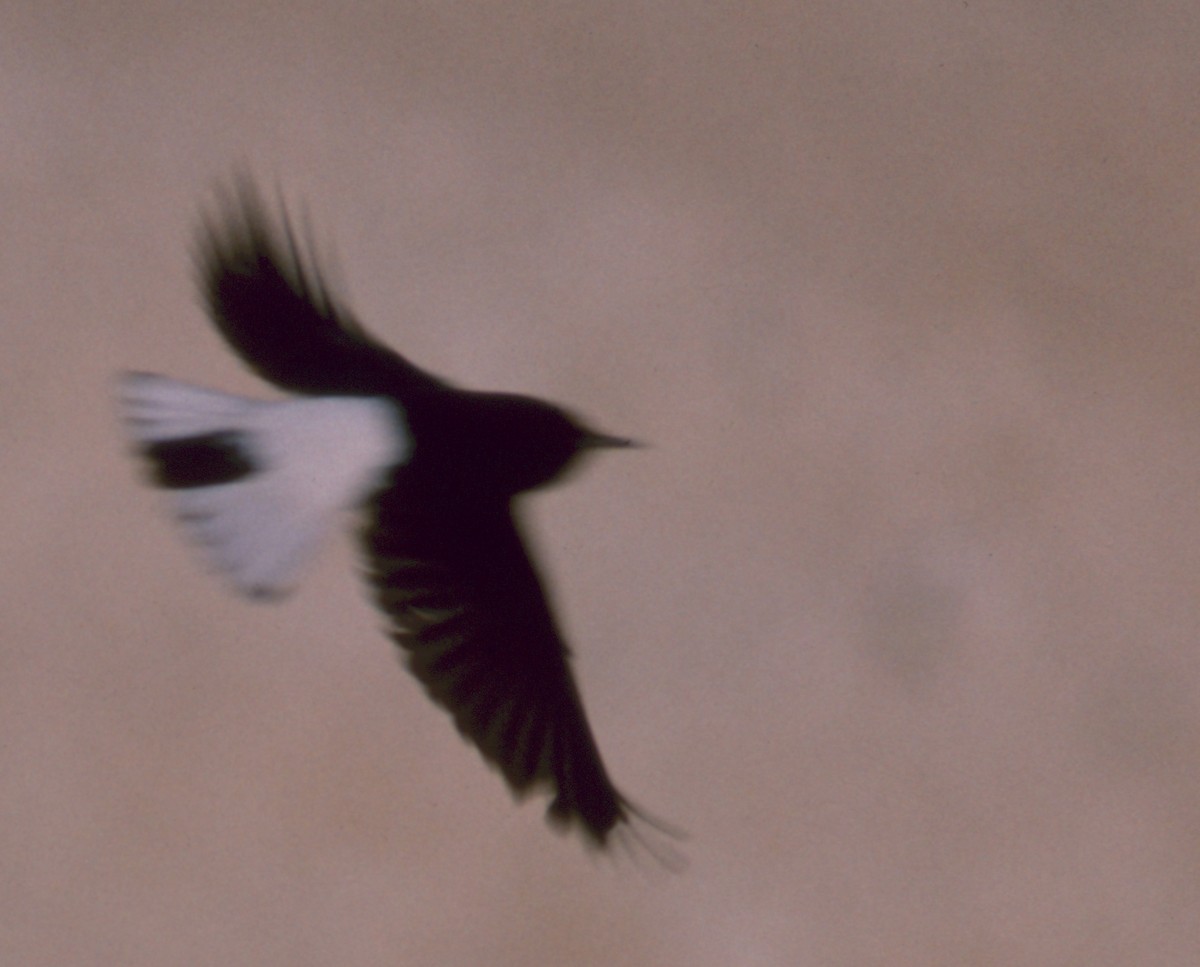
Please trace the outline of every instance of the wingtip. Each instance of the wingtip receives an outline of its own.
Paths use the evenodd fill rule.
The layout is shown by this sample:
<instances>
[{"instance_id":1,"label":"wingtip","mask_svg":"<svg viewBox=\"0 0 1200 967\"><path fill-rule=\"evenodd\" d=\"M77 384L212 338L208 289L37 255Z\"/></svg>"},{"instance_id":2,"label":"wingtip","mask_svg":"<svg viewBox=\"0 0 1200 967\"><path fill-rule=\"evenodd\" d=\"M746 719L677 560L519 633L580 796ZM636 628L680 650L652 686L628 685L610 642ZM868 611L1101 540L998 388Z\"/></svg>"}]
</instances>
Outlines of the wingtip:
<instances>
[{"instance_id":1,"label":"wingtip","mask_svg":"<svg viewBox=\"0 0 1200 967\"><path fill-rule=\"evenodd\" d=\"M552 801L546 811L547 822L563 834L578 828L589 851L601 855L615 856L619 852L640 867L642 858L649 856L658 868L672 874L682 874L690 867L690 860L679 844L688 840L689 836L685 830L648 812L621 796L615 821L606 828L595 828L583 821L580 816L556 806L557 800Z\"/></svg>"}]
</instances>

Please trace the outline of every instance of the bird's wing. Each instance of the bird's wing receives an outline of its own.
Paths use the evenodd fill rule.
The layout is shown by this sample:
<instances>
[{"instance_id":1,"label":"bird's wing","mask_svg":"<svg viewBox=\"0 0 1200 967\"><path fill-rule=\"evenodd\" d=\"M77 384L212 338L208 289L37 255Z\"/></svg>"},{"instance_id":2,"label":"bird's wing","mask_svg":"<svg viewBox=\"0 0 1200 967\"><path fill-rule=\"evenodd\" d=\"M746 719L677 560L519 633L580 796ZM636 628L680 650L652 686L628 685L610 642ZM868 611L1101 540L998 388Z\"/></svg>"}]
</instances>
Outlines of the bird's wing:
<instances>
[{"instance_id":1,"label":"bird's wing","mask_svg":"<svg viewBox=\"0 0 1200 967\"><path fill-rule=\"evenodd\" d=\"M593 845L605 846L613 830L642 814L621 795L608 776L589 725L568 662L568 652L550 612L540 580L524 548L507 500L494 505L465 507L416 498L399 485L382 495L363 531L378 603L391 619L393 636L404 651L407 667L419 679L429 696L452 715L459 730L503 776L518 797L540 787L553 795L546 817L560 826L578 826Z\"/></svg>"},{"instance_id":2,"label":"bird's wing","mask_svg":"<svg viewBox=\"0 0 1200 967\"><path fill-rule=\"evenodd\" d=\"M388 393L399 396L442 384L372 337L338 301L316 267L311 244L306 255L284 210L277 221L272 218L253 184L245 177L221 196L217 212L204 219L195 250L201 292L207 308L219 331L241 358L260 376L284 389L305 394L341 394Z\"/></svg>"}]
</instances>

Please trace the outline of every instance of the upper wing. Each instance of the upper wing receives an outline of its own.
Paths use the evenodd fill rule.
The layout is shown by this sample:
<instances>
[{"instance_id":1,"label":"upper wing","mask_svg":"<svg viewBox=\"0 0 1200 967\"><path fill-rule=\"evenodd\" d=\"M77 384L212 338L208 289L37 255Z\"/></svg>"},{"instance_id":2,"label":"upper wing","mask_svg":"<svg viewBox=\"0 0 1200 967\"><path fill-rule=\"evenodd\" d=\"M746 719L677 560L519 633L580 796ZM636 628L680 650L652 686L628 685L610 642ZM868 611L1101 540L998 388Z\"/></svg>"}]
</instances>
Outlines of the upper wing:
<instances>
[{"instance_id":1,"label":"upper wing","mask_svg":"<svg viewBox=\"0 0 1200 967\"><path fill-rule=\"evenodd\" d=\"M202 294L211 317L228 343L257 374L286 390L309 394L341 394L388 393L400 396L441 383L369 335L331 293L312 261L314 252L303 253L285 211L276 225L249 178L242 178L233 190L222 195L218 216L205 217L196 247L196 260Z\"/></svg>"},{"instance_id":2,"label":"upper wing","mask_svg":"<svg viewBox=\"0 0 1200 967\"><path fill-rule=\"evenodd\" d=\"M377 600L392 620L392 635L406 653L406 664L435 702L451 713L461 733L500 771L518 796L540 786L554 795L546 816L560 825L577 825L594 845L603 846L616 827L642 814L617 791L604 767L568 664L568 653L549 611L541 584L519 537L508 504L465 507L416 498L400 485L381 496L364 533Z\"/></svg>"}]
</instances>

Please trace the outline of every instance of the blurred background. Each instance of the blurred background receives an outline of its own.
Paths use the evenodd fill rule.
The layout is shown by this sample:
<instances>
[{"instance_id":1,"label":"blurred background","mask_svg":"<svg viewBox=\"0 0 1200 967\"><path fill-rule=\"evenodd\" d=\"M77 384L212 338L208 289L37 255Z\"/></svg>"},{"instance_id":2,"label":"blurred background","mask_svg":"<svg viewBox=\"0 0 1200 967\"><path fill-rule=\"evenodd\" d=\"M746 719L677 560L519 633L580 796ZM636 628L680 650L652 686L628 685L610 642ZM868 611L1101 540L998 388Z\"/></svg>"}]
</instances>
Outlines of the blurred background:
<instances>
[{"instance_id":1,"label":"blurred background","mask_svg":"<svg viewBox=\"0 0 1200 967\"><path fill-rule=\"evenodd\" d=\"M18 965L973 965L1193 965L1200 961L1200 650L1198 646L1200 313L1200 21L1193 4L667 2L41 3L0 2L0 331L6 367L0 385L0 614L0 963ZM599 859L544 826L541 801L520 806L401 669L359 582L353 541L339 534L293 597L274 607L243 602L203 568L129 458L112 403L117 373L141 368L235 392L270 396L223 347L197 305L189 253L201 208L240 166L304 215L362 321L417 362L467 386L523 391L561 400L602 428L653 442L653 449L605 457L528 507L597 733L614 776L636 801L689 830L690 870L677 877Z\"/></svg>"}]
</instances>

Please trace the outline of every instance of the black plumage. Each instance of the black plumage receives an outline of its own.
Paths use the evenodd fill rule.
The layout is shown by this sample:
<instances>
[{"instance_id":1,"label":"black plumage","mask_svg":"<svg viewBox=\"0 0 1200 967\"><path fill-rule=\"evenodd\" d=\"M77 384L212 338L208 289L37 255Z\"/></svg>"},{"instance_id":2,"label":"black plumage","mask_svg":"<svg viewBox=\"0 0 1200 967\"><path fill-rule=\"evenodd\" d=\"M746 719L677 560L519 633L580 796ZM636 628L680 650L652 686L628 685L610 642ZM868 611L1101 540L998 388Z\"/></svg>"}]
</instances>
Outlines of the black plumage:
<instances>
[{"instance_id":1,"label":"black plumage","mask_svg":"<svg viewBox=\"0 0 1200 967\"><path fill-rule=\"evenodd\" d=\"M218 212L204 222L196 250L201 291L210 315L227 342L254 372L284 390L308 397L379 397L389 402L397 430L409 443L406 458L389 465L361 505L360 532L368 579L410 671L518 796L540 788L552 796L546 815L560 826L578 828L592 845L606 846L614 832L639 817L674 836L678 834L637 810L610 780L588 721L569 663L569 654L522 534L518 504L523 494L559 479L588 448L630 446L630 441L594 432L557 406L525 396L462 390L419 368L369 334L328 289L285 215L274 220L248 180L223 196ZM224 431L143 447L164 487L212 485L245 469ZM657 855L670 865L678 855L668 848Z\"/></svg>"},{"instance_id":2,"label":"black plumage","mask_svg":"<svg viewBox=\"0 0 1200 967\"><path fill-rule=\"evenodd\" d=\"M244 478L256 470L248 455L242 433L226 430L200 434L181 439L164 440L146 445L144 451L152 470L152 481L158 486L168 489L185 489L231 483Z\"/></svg>"}]
</instances>

